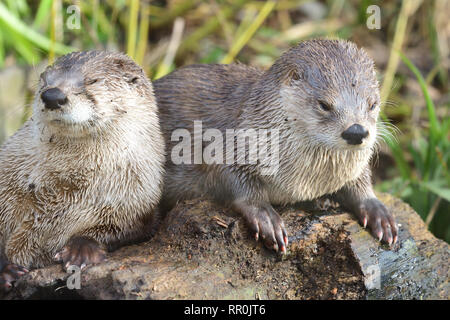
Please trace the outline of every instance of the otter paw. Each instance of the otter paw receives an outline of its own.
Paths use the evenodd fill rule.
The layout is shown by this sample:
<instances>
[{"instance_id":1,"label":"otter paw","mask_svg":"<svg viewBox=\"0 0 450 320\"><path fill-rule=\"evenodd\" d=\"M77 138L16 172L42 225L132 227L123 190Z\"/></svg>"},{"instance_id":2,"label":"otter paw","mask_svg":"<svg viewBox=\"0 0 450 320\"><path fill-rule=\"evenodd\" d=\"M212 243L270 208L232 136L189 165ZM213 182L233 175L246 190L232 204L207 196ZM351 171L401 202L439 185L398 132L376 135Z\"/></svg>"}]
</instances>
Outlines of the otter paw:
<instances>
[{"instance_id":1,"label":"otter paw","mask_svg":"<svg viewBox=\"0 0 450 320\"><path fill-rule=\"evenodd\" d=\"M65 269L72 265L78 266L82 269L88 265L95 264L102 262L106 257L106 252L97 241L87 237L75 237L70 240L63 249L56 254L54 258L57 262L62 262Z\"/></svg>"},{"instance_id":2,"label":"otter paw","mask_svg":"<svg viewBox=\"0 0 450 320\"><path fill-rule=\"evenodd\" d=\"M373 236L379 240L377 241L382 241L382 240L390 245L397 243L398 233L398 228L394 218L382 202L375 198L364 200L360 206L359 218L361 223L364 227L369 226L370 229Z\"/></svg>"},{"instance_id":3,"label":"otter paw","mask_svg":"<svg viewBox=\"0 0 450 320\"><path fill-rule=\"evenodd\" d=\"M14 282L22 276L29 272L29 270L23 267L19 266L15 264L8 264L1 270L0 275L0 288L6 289L10 289L12 286L13 282Z\"/></svg>"},{"instance_id":4,"label":"otter paw","mask_svg":"<svg viewBox=\"0 0 450 320\"><path fill-rule=\"evenodd\" d=\"M267 248L286 253L286 249L288 244L288 236L283 221L277 212L270 206L266 206L262 207L253 207L249 210L244 211L244 217L250 229L254 234L254 236L257 241L261 239Z\"/></svg>"}]
</instances>

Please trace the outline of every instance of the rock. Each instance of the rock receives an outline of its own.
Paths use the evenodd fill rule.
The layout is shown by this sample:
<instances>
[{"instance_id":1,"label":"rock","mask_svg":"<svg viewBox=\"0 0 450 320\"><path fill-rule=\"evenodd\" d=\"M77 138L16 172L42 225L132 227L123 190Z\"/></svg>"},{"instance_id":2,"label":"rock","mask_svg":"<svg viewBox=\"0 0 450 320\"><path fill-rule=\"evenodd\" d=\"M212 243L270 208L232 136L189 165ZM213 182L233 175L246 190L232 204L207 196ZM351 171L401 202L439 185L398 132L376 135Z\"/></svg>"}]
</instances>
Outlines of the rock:
<instances>
[{"instance_id":1,"label":"rock","mask_svg":"<svg viewBox=\"0 0 450 320\"><path fill-rule=\"evenodd\" d=\"M418 215L406 204L388 195L380 195L381 200L393 211L400 226L399 241L392 250L385 246L380 246L349 214L332 207L325 210L318 210L312 206L277 208L283 217L290 235L290 243L287 255L282 256L269 251L251 239L242 221L227 210L207 201L195 200L181 203L169 213L153 238L147 242L124 247L110 254L106 262L81 271L81 289L68 290L67 277L75 277L63 272L60 264L32 271L16 283L14 288L7 294L6 299L44 299L66 298L89 299L450 299L449 272L450 251L449 245L431 235Z\"/></svg>"}]
</instances>

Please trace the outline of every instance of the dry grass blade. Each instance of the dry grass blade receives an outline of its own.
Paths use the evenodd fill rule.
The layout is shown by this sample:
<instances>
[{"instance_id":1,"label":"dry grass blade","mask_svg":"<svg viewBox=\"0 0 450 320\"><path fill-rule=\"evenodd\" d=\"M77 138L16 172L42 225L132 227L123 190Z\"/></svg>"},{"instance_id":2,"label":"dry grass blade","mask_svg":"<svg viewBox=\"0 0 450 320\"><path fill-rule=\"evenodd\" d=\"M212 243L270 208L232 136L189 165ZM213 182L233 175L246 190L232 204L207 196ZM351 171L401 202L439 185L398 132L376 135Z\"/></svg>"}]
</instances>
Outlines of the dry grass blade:
<instances>
[{"instance_id":1,"label":"dry grass blade","mask_svg":"<svg viewBox=\"0 0 450 320\"><path fill-rule=\"evenodd\" d=\"M405 40L405 35L407 23L410 16L414 14L414 13L422 3L422 0L413 1L403 0L399 15L397 21L392 45L390 55L381 90L381 99L383 103L388 97L393 83L394 77L398 67L400 60L399 52L401 52L403 44Z\"/></svg>"},{"instance_id":2,"label":"dry grass blade","mask_svg":"<svg viewBox=\"0 0 450 320\"><path fill-rule=\"evenodd\" d=\"M249 27L236 41L231 48L229 52L223 59L221 63L227 64L232 62L233 60L242 49L252 37L275 7L277 1L267 1L252 24Z\"/></svg>"},{"instance_id":3,"label":"dry grass blade","mask_svg":"<svg viewBox=\"0 0 450 320\"><path fill-rule=\"evenodd\" d=\"M173 31L165 57L163 61L158 68L158 69L154 78L155 80L166 75L169 72L175 58L176 54L181 42L182 36L184 30L185 22L183 18L177 18L174 23Z\"/></svg>"},{"instance_id":4,"label":"dry grass blade","mask_svg":"<svg viewBox=\"0 0 450 320\"><path fill-rule=\"evenodd\" d=\"M137 29L138 19L139 5L139 1L137 0L131 0L131 2L129 8L128 32L127 50L127 54L132 58L135 59L136 41Z\"/></svg>"}]
</instances>

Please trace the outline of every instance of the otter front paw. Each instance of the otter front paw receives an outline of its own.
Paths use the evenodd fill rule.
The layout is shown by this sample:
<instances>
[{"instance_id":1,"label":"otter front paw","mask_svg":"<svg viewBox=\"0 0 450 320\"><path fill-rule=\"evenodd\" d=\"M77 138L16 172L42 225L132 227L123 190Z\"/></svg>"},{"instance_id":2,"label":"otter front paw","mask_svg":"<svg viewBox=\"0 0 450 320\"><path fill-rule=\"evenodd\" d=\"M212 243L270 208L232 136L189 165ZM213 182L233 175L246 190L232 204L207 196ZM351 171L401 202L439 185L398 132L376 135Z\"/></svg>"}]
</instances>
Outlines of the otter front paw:
<instances>
[{"instance_id":1,"label":"otter front paw","mask_svg":"<svg viewBox=\"0 0 450 320\"><path fill-rule=\"evenodd\" d=\"M12 283L16 281L18 279L25 274L29 272L26 268L19 266L15 264L8 264L1 270L0 275L0 288L7 289L11 288L12 287Z\"/></svg>"},{"instance_id":2,"label":"otter front paw","mask_svg":"<svg viewBox=\"0 0 450 320\"><path fill-rule=\"evenodd\" d=\"M397 243L398 232L398 228L396 223L392 215L385 206L382 202L375 198L371 198L362 202L360 206L360 210L358 215L361 223L364 227L369 226L371 231L372 235L380 241L382 240L390 245Z\"/></svg>"},{"instance_id":3,"label":"otter front paw","mask_svg":"<svg viewBox=\"0 0 450 320\"><path fill-rule=\"evenodd\" d=\"M106 252L97 241L87 237L74 237L68 242L64 248L55 255L55 260L63 263L65 269L72 265L78 266L82 269L88 265L95 264L102 262L106 257Z\"/></svg>"},{"instance_id":4,"label":"otter front paw","mask_svg":"<svg viewBox=\"0 0 450 320\"><path fill-rule=\"evenodd\" d=\"M286 253L286 249L288 244L288 236L283 221L277 212L269 205L260 206L244 205L238 205L238 210L245 219L248 226L253 233L256 240L262 240L267 248L272 249L276 251L280 250L282 253Z\"/></svg>"}]
</instances>

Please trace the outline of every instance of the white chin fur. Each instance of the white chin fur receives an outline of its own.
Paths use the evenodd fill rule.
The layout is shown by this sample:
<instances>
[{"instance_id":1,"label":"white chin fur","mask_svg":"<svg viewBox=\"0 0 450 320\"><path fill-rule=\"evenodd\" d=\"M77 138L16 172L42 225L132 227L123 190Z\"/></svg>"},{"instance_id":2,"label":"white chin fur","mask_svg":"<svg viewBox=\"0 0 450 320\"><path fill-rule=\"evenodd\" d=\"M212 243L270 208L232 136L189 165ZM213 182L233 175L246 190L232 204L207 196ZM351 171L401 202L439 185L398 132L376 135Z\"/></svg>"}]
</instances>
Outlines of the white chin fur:
<instances>
[{"instance_id":1,"label":"white chin fur","mask_svg":"<svg viewBox=\"0 0 450 320\"><path fill-rule=\"evenodd\" d=\"M91 107L89 106L78 105L76 109L74 110L64 108L63 110L54 112L54 113L50 112L48 115L48 119L51 122L56 123L76 125L82 125L86 123L91 120L93 115Z\"/></svg>"},{"instance_id":2,"label":"white chin fur","mask_svg":"<svg viewBox=\"0 0 450 320\"><path fill-rule=\"evenodd\" d=\"M77 113L73 113L65 114L61 115L60 120L64 123L72 124L76 125L79 124L79 125L83 124L87 122L91 119L91 114L85 113L75 112Z\"/></svg>"}]
</instances>

